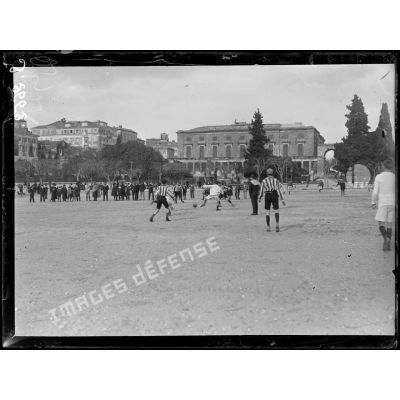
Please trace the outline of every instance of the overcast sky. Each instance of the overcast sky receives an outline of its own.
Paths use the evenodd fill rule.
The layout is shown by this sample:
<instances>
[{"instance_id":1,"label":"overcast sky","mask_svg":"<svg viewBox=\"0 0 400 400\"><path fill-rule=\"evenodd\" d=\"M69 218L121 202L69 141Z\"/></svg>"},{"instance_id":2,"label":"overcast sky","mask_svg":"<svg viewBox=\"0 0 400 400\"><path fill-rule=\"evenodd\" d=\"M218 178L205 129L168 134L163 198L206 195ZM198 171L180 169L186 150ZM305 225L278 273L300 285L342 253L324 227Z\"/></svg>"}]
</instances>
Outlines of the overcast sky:
<instances>
[{"instance_id":1,"label":"overcast sky","mask_svg":"<svg viewBox=\"0 0 400 400\"><path fill-rule=\"evenodd\" d=\"M208 125L231 124L236 120L249 122L258 107L264 116L264 123L286 123L301 122L305 125L314 125L329 142L339 141L346 133L345 125L346 104L350 104L354 94L358 94L363 101L372 130L377 127L382 102L388 102L392 125L394 125L394 94L395 71L393 65L360 65L308 66L220 66L166 67L162 66L148 67L75 67L29 68L15 75L15 82L26 84L26 105L23 109L29 117L28 127L51 123L64 117L68 120L102 120L112 125L122 125L138 132L140 138L159 137L160 132L166 132L175 140L177 131Z\"/></svg>"}]
</instances>

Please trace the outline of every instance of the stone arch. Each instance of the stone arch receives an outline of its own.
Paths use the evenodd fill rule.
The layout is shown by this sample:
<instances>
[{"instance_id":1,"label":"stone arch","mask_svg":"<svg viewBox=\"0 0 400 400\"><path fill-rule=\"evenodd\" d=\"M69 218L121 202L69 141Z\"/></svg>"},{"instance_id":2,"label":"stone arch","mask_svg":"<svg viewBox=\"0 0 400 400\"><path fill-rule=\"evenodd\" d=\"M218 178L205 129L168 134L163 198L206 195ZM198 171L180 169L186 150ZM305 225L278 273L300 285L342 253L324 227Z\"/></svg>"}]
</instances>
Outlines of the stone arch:
<instances>
[{"instance_id":1,"label":"stone arch","mask_svg":"<svg viewBox=\"0 0 400 400\"><path fill-rule=\"evenodd\" d=\"M326 164L325 166L326 158L326 154L330 151L335 150L334 143L324 143L318 145L317 154L318 154L317 171L316 175L321 178L325 180L326 185L328 185L327 178L325 172Z\"/></svg>"}]
</instances>

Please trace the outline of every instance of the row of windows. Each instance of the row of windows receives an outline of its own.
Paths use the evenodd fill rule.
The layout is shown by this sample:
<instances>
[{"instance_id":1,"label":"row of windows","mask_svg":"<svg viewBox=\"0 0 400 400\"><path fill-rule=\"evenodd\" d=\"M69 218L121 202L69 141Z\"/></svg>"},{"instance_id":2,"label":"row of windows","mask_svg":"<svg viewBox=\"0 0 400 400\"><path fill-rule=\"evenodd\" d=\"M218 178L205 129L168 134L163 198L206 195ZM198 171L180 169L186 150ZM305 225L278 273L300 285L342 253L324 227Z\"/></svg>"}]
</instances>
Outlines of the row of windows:
<instances>
[{"instance_id":1,"label":"row of windows","mask_svg":"<svg viewBox=\"0 0 400 400\"><path fill-rule=\"evenodd\" d=\"M213 136L212 139L213 142L217 142L224 139L227 141L231 141L232 140L232 136L227 134L224 138L216 136ZM289 137L287 134L283 134L278 137L280 141L289 141ZM305 140L305 136L302 134L298 134L295 139L300 141L301 140ZM275 135L269 135L267 136L269 140L270 141L274 141L278 139ZM186 136L185 139L186 142L190 142L193 140L193 136ZM205 136L199 136L198 138L198 142L204 142L205 140ZM239 141L246 140L246 136L244 135L239 136Z\"/></svg>"},{"instance_id":2,"label":"row of windows","mask_svg":"<svg viewBox=\"0 0 400 400\"><path fill-rule=\"evenodd\" d=\"M98 133L98 129L96 128L89 128L87 129L63 129L62 132L64 134L81 134L94 133Z\"/></svg>"},{"instance_id":3,"label":"row of windows","mask_svg":"<svg viewBox=\"0 0 400 400\"><path fill-rule=\"evenodd\" d=\"M289 145L288 143L284 143L282 146L282 152L281 156L284 157L288 157L289 155ZM299 157L303 157L304 155L304 144L302 143L298 143L297 148L297 156ZM274 145L270 143L269 148L272 152L274 149Z\"/></svg>"},{"instance_id":4,"label":"row of windows","mask_svg":"<svg viewBox=\"0 0 400 400\"><path fill-rule=\"evenodd\" d=\"M225 157L227 158L231 158L232 156L232 147L231 145L227 145L226 147L225 145ZM186 146L185 151L185 158L192 158L192 146ZM199 146L199 158L204 160L205 156L205 146ZM239 157L244 158L246 149L246 145L240 145L239 148L239 153L240 153ZM218 147L219 146L216 145L212 146L212 158L217 158L218 156Z\"/></svg>"},{"instance_id":5,"label":"row of windows","mask_svg":"<svg viewBox=\"0 0 400 400\"><path fill-rule=\"evenodd\" d=\"M222 138L217 136L213 136L212 139L213 142L217 142L221 140L222 140ZM232 141L232 136L230 135L226 135L224 139L227 141ZM186 136L185 140L186 142L190 142L194 139L190 136ZM198 139L199 142L205 142L205 136L199 136ZM239 137L240 142L241 141L246 140L246 136L244 135L243 135Z\"/></svg>"},{"instance_id":6,"label":"row of windows","mask_svg":"<svg viewBox=\"0 0 400 400\"><path fill-rule=\"evenodd\" d=\"M282 146L282 157L289 157L289 145L285 142ZM304 143L299 143L297 147L297 153L298 157L304 157ZM232 146L228 144L225 148L225 158L232 158ZM246 149L246 145L239 145L239 157L244 159ZM192 146L186 146L185 151L185 158L192 158ZM199 146L199 158L204 160L205 156L205 146ZM212 158L218 158L218 146L214 145L212 148ZM269 143L269 148L273 153L274 149L274 145Z\"/></svg>"}]
</instances>

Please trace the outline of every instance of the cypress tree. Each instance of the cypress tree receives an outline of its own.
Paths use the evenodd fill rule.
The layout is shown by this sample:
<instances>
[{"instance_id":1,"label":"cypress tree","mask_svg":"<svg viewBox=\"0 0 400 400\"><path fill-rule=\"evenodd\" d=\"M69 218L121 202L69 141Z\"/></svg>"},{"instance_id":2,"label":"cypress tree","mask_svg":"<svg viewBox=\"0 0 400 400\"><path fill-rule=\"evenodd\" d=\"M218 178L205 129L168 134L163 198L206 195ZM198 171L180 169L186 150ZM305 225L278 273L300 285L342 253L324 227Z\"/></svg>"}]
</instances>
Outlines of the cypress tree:
<instances>
[{"instance_id":1,"label":"cypress tree","mask_svg":"<svg viewBox=\"0 0 400 400\"><path fill-rule=\"evenodd\" d=\"M249 127L249 132L252 137L250 140L249 145L246 151L246 159L249 166L255 168L259 177L265 168L267 160L271 155L271 151L265 147L269 140L266 135L263 125L263 117L258 108L254 114L253 118Z\"/></svg>"}]
</instances>

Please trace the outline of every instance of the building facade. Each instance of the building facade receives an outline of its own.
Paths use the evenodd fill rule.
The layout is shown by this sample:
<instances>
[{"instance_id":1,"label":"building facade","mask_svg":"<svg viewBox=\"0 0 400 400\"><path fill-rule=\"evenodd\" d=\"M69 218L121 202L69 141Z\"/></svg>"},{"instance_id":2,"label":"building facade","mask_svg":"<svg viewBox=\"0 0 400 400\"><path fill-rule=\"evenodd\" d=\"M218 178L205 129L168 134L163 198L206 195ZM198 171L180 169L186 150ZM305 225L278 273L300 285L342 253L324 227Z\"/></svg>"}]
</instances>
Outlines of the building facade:
<instances>
[{"instance_id":1,"label":"building facade","mask_svg":"<svg viewBox=\"0 0 400 400\"><path fill-rule=\"evenodd\" d=\"M99 149L107 145L115 145L119 135L123 143L130 141L134 141L138 140L136 132L130 129L121 127L112 127L103 121L68 121L64 118L60 120L47 125L43 125L32 128L32 132L39 137L39 141L52 141L56 142L63 141L74 147L84 149L90 148Z\"/></svg>"},{"instance_id":2,"label":"building facade","mask_svg":"<svg viewBox=\"0 0 400 400\"><path fill-rule=\"evenodd\" d=\"M146 145L153 148L161 154L164 159L171 160L176 158L178 154L178 144L174 141L170 141L167 133L161 133L159 139L155 138L146 140Z\"/></svg>"},{"instance_id":3,"label":"building facade","mask_svg":"<svg viewBox=\"0 0 400 400\"><path fill-rule=\"evenodd\" d=\"M120 136L121 138L121 142L124 143L131 141L137 141L137 132L127 128L123 128L121 124L117 127L112 128L115 129L117 137Z\"/></svg>"},{"instance_id":4,"label":"building facade","mask_svg":"<svg viewBox=\"0 0 400 400\"><path fill-rule=\"evenodd\" d=\"M25 120L21 119L22 120L14 120L14 160L29 160L27 161L37 160L38 156L38 137L29 131Z\"/></svg>"},{"instance_id":5,"label":"building facade","mask_svg":"<svg viewBox=\"0 0 400 400\"><path fill-rule=\"evenodd\" d=\"M243 167L246 150L251 138L248 122L236 122L231 125L205 126L188 130L181 130L177 132L178 142L178 160L184 163L193 174L199 176L211 176L213 171L217 171L218 175L228 177L235 174L239 167ZM269 140L268 146L275 156L290 157L294 162L298 162L302 168L316 172L318 163L318 146L324 143L324 139L316 128L312 126L305 126L300 123L292 124L265 124L264 129Z\"/></svg>"}]
</instances>

